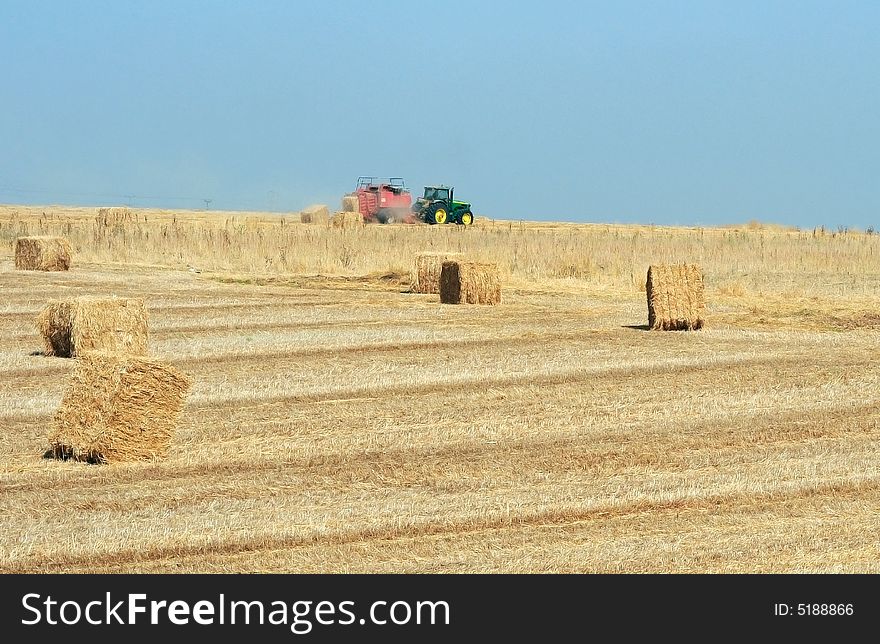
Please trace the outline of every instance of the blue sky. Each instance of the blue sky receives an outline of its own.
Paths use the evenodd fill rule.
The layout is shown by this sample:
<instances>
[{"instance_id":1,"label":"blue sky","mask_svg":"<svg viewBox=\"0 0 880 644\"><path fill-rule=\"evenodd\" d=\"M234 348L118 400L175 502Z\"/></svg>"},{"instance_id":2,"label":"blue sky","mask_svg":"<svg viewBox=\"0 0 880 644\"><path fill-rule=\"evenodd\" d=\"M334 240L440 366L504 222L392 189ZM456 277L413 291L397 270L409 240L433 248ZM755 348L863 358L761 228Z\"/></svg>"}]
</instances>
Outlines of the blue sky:
<instances>
[{"instance_id":1,"label":"blue sky","mask_svg":"<svg viewBox=\"0 0 880 644\"><path fill-rule=\"evenodd\" d=\"M803 226L877 226L880 212L880 2L731 2L381 2L77 1L61 2L2 0L0 12L0 203L92 204L131 202L139 206L203 207L207 197L215 208L295 210L315 201L336 204L360 174L400 175L416 189L427 183L448 183L481 214L494 217L709 225L758 219Z\"/></svg>"}]
</instances>

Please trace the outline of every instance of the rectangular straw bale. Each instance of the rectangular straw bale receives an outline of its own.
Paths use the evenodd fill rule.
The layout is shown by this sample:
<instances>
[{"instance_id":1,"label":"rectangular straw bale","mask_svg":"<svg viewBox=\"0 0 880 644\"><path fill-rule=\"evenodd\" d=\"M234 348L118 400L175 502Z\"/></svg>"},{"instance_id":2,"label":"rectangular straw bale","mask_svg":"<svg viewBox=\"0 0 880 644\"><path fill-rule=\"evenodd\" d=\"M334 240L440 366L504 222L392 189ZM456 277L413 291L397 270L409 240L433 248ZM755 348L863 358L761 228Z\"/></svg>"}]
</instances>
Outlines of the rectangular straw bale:
<instances>
[{"instance_id":1,"label":"rectangular straw bale","mask_svg":"<svg viewBox=\"0 0 880 644\"><path fill-rule=\"evenodd\" d=\"M358 197L355 195L347 195L342 198L342 212L359 212L360 210Z\"/></svg>"},{"instance_id":2,"label":"rectangular straw bale","mask_svg":"<svg viewBox=\"0 0 880 644\"><path fill-rule=\"evenodd\" d=\"M349 228L354 228L362 226L364 223L363 215L359 212L352 212L342 211L335 214L331 221L333 227L346 229Z\"/></svg>"},{"instance_id":3,"label":"rectangular straw bale","mask_svg":"<svg viewBox=\"0 0 880 644\"><path fill-rule=\"evenodd\" d=\"M137 218L134 212L130 209L126 207L103 207L98 209L96 220L99 226L112 227L136 222Z\"/></svg>"},{"instance_id":4,"label":"rectangular straw bale","mask_svg":"<svg viewBox=\"0 0 880 644\"><path fill-rule=\"evenodd\" d=\"M71 246L65 238L48 236L29 236L17 238L15 246L15 268L21 270L54 271L68 271L71 265Z\"/></svg>"},{"instance_id":5,"label":"rectangular straw bale","mask_svg":"<svg viewBox=\"0 0 880 644\"><path fill-rule=\"evenodd\" d=\"M415 269L413 277L413 291L417 293L431 293L435 294L440 292L439 285L442 266L444 261L460 259L464 257L463 253L457 252L424 252L416 255L415 264Z\"/></svg>"},{"instance_id":6,"label":"rectangular straw bale","mask_svg":"<svg viewBox=\"0 0 880 644\"><path fill-rule=\"evenodd\" d=\"M57 458L81 460L93 463L109 463L155 459L166 454L191 384L189 378L172 367L160 362L143 358L96 353L78 359L70 382L51 424L49 433L50 453Z\"/></svg>"},{"instance_id":7,"label":"rectangular straw bale","mask_svg":"<svg viewBox=\"0 0 880 644\"><path fill-rule=\"evenodd\" d=\"M105 298L90 296L82 296L72 299L49 302L37 317L36 325L43 337L47 355L74 357L95 351L136 355L146 355L148 340L148 320L144 300L137 298Z\"/></svg>"},{"instance_id":8,"label":"rectangular straw bale","mask_svg":"<svg viewBox=\"0 0 880 644\"><path fill-rule=\"evenodd\" d=\"M325 205L318 204L309 206L301 211L300 216L301 223L322 224L326 225L329 221L330 217L328 207Z\"/></svg>"},{"instance_id":9,"label":"rectangular straw bale","mask_svg":"<svg viewBox=\"0 0 880 644\"><path fill-rule=\"evenodd\" d=\"M649 327L654 330L696 330L702 328L705 322L705 306L703 276L700 266L693 263L674 265L650 265L647 274L646 288L648 308Z\"/></svg>"},{"instance_id":10,"label":"rectangular straw bale","mask_svg":"<svg viewBox=\"0 0 880 644\"><path fill-rule=\"evenodd\" d=\"M442 264L439 286L441 303L456 304L479 304L496 305L501 303L500 273L496 264L483 263L457 260L446 260Z\"/></svg>"}]
</instances>

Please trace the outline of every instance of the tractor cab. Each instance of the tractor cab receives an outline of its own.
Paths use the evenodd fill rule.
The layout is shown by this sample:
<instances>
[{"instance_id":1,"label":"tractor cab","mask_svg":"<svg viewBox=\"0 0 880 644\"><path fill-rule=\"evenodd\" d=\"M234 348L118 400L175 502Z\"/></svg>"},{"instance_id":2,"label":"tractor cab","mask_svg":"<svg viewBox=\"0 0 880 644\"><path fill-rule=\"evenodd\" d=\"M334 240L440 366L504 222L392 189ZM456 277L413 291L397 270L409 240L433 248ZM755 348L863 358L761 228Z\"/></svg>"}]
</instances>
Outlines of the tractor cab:
<instances>
[{"instance_id":1,"label":"tractor cab","mask_svg":"<svg viewBox=\"0 0 880 644\"><path fill-rule=\"evenodd\" d=\"M428 186L424 188L424 195L422 200L426 202L436 201L434 200L452 201L453 197L453 188L442 186Z\"/></svg>"}]
</instances>

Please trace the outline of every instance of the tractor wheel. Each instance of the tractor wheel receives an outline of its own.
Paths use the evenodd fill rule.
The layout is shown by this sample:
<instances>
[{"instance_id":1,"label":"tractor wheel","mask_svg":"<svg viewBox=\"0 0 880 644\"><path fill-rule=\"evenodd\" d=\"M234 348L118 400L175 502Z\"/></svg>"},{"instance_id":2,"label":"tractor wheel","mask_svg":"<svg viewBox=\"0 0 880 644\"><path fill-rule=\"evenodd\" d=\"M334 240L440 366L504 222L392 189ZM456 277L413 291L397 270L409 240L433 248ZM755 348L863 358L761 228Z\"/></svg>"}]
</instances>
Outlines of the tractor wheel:
<instances>
[{"instance_id":1,"label":"tractor wheel","mask_svg":"<svg viewBox=\"0 0 880 644\"><path fill-rule=\"evenodd\" d=\"M441 204L431 207L427 215L427 219L428 223L437 224L446 224L448 219L448 214L445 206Z\"/></svg>"},{"instance_id":2,"label":"tractor wheel","mask_svg":"<svg viewBox=\"0 0 880 644\"><path fill-rule=\"evenodd\" d=\"M466 211L461 214L459 218L458 223L465 226L469 226L473 224L473 215L470 211Z\"/></svg>"}]
</instances>

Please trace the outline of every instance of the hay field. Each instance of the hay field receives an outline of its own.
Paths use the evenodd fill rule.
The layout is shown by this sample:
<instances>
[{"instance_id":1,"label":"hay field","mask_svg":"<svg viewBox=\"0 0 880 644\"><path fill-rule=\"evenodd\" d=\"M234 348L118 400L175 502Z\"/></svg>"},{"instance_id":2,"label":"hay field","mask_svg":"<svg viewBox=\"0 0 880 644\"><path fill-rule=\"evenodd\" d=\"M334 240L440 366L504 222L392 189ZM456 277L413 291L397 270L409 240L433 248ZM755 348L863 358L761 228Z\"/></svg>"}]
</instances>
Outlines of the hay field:
<instances>
[{"instance_id":1,"label":"hay field","mask_svg":"<svg viewBox=\"0 0 880 644\"><path fill-rule=\"evenodd\" d=\"M473 229L394 225L345 230L301 224L283 217L141 212L138 221L108 227L95 219L95 210L3 208L0 216L0 572L239 571L366 572L623 572L880 571L880 237L770 228L694 229L483 222ZM150 318L150 354L189 375L194 383L166 461L100 466L43 459L50 421L72 372L72 360L45 356L33 319L48 300L81 295L145 298ZM409 293L411 259L422 250L477 253L502 267L502 306L442 306L437 295ZM644 272L649 264L697 261L705 268L707 326L700 332L648 332ZM73 243L74 263L70 273L15 272L11 241L23 234L63 234Z\"/></svg>"}]
</instances>

